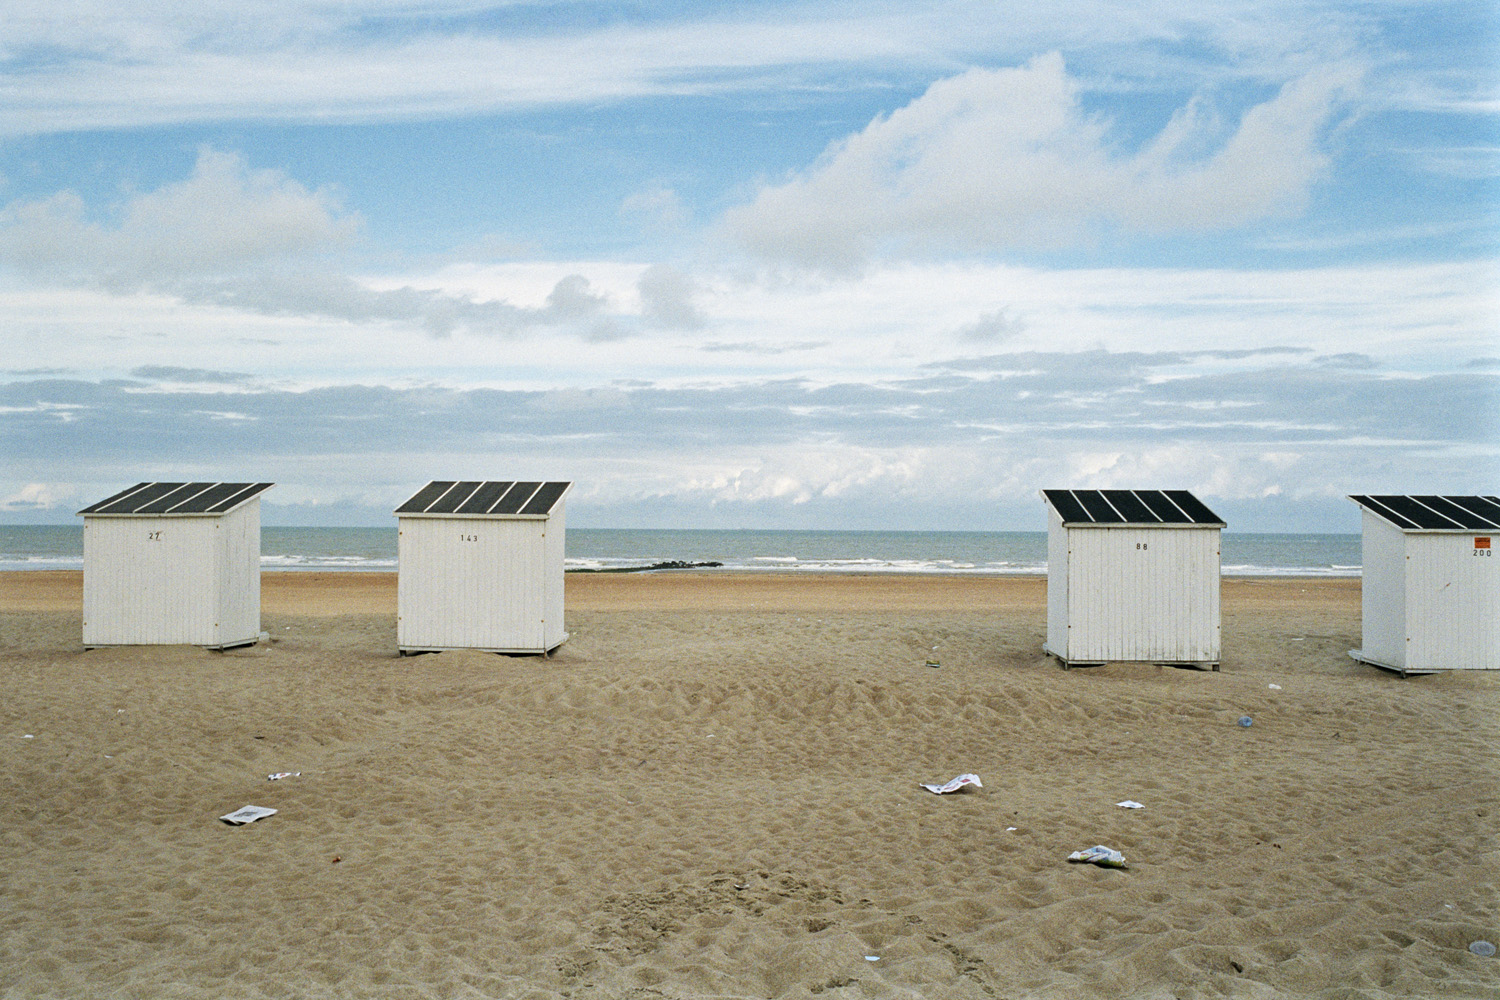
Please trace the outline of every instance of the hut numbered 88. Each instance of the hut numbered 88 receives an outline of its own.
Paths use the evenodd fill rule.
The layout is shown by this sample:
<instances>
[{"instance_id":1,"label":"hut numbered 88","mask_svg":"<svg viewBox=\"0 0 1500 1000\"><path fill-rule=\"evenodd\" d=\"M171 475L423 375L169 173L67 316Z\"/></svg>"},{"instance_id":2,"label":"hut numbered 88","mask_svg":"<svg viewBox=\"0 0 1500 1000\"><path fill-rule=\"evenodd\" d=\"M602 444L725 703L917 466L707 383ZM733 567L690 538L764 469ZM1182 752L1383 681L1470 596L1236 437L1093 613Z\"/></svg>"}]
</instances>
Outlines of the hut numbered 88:
<instances>
[{"instance_id":1,"label":"hut numbered 88","mask_svg":"<svg viewBox=\"0 0 1500 1000\"><path fill-rule=\"evenodd\" d=\"M1047 637L1043 649L1067 667L1131 661L1220 669L1220 531L1226 524L1190 492L1181 490L1048 490L1041 491L1048 510Z\"/></svg>"}]
</instances>

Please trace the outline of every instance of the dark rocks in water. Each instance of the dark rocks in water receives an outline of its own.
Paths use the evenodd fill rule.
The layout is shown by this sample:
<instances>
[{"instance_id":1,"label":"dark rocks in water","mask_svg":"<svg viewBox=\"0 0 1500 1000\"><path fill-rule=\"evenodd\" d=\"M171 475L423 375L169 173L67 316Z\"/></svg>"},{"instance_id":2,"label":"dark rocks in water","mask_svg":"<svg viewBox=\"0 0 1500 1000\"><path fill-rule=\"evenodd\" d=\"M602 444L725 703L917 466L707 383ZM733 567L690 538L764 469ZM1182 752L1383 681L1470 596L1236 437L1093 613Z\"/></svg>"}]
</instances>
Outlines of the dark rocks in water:
<instances>
[{"instance_id":1,"label":"dark rocks in water","mask_svg":"<svg viewBox=\"0 0 1500 1000\"><path fill-rule=\"evenodd\" d=\"M631 567L617 567L601 569L576 569L568 572L587 573L621 573L644 572L662 570L697 569L702 568L719 568L723 566L723 562L715 561L692 562L679 560L667 560L643 566Z\"/></svg>"}]
</instances>

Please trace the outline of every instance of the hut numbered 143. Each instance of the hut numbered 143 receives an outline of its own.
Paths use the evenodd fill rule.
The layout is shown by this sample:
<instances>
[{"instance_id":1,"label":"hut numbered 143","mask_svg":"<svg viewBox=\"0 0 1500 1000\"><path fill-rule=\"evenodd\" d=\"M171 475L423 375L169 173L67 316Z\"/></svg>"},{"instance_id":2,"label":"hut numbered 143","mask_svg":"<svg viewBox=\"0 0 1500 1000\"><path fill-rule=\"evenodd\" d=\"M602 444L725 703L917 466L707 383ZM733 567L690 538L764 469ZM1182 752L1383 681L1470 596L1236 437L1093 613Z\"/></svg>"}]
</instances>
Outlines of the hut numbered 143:
<instances>
[{"instance_id":1,"label":"hut numbered 143","mask_svg":"<svg viewBox=\"0 0 1500 1000\"><path fill-rule=\"evenodd\" d=\"M403 654L467 648L500 653L546 654L565 641L564 608L565 500L571 482L433 481L398 508L398 650Z\"/></svg>"},{"instance_id":2,"label":"hut numbered 143","mask_svg":"<svg viewBox=\"0 0 1500 1000\"><path fill-rule=\"evenodd\" d=\"M1349 497L1362 508L1362 649L1349 651L1355 660L1404 674L1459 669L1500 669L1500 557L1493 556L1493 543L1500 534L1500 496L1358 495Z\"/></svg>"},{"instance_id":3,"label":"hut numbered 143","mask_svg":"<svg viewBox=\"0 0 1500 1000\"><path fill-rule=\"evenodd\" d=\"M86 647L143 644L191 644L217 649L253 644L260 636L260 530L259 497L272 483L186 483L142 482L77 512L84 518L84 579L83 640Z\"/></svg>"},{"instance_id":4,"label":"hut numbered 143","mask_svg":"<svg viewBox=\"0 0 1500 1000\"><path fill-rule=\"evenodd\" d=\"M1189 491L1176 490L1042 490L1048 510L1047 638L1043 650L1060 660L1064 667L1134 661L1218 669L1220 661L1220 531L1226 524Z\"/></svg>"}]
</instances>

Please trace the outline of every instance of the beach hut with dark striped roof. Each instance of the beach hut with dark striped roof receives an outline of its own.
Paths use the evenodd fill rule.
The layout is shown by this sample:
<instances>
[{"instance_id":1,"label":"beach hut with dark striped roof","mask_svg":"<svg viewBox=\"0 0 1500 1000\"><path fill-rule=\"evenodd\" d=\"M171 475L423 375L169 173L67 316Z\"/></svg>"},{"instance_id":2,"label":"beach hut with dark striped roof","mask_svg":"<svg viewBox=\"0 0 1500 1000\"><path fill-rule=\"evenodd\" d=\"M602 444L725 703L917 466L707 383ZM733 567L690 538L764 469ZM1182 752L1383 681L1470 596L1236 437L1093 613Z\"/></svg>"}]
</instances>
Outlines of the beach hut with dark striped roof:
<instances>
[{"instance_id":1,"label":"beach hut with dark striped roof","mask_svg":"<svg viewBox=\"0 0 1500 1000\"><path fill-rule=\"evenodd\" d=\"M432 481L394 511L399 524L397 644L401 655L450 649L475 649L499 653L546 654L565 641L564 607L565 500L572 482L508 481Z\"/></svg>"},{"instance_id":2,"label":"beach hut with dark striped roof","mask_svg":"<svg viewBox=\"0 0 1500 1000\"><path fill-rule=\"evenodd\" d=\"M1053 490L1041 491L1048 510L1047 638L1043 650L1060 660L1064 667L1138 661L1219 670L1220 658L1220 532L1226 524L1190 492L1183 490Z\"/></svg>"},{"instance_id":3,"label":"beach hut with dark striped roof","mask_svg":"<svg viewBox=\"0 0 1500 1000\"><path fill-rule=\"evenodd\" d=\"M147 644L188 644L217 649L253 644L260 638L260 496L272 483L174 482L142 482L78 511L84 520L84 605L83 640L86 647Z\"/></svg>"},{"instance_id":4,"label":"beach hut with dark striped roof","mask_svg":"<svg viewBox=\"0 0 1500 1000\"><path fill-rule=\"evenodd\" d=\"M1482 670L1500 669L1500 558L1494 555L1494 543L1500 536L1500 496L1352 495L1362 511L1362 647L1349 653L1355 660L1403 674L1469 669Z\"/></svg>"}]
</instances>

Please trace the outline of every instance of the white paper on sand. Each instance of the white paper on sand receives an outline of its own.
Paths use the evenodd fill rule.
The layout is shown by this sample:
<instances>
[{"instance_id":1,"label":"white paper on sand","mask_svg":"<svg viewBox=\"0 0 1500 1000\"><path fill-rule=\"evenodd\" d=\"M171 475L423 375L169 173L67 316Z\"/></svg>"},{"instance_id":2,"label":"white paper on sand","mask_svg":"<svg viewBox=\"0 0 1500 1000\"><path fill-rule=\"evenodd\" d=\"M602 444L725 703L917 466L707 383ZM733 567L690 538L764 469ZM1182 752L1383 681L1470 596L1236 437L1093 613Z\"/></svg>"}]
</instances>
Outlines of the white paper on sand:
<instances>
[{"instance_id":1,"label":"white paper on sand","mask_svg":"<svg viewBox=\"0 0 1500 1000\"><path fill-rule=\"evenodd\" d=\"M286 778L300 776L302 772L277 772L268 775L268 781L274 781L281 780Z\"/></svg>"},{"instance_id":2,"label":"white paper on sand","mask_svg":"<svg viewBox=\"0 0 1500 1000\"><path fill-rule=\"evenodd\" d=\"M952 779L943 785L921 783L922 787L935 794L945 794L955 792L967 785L971 784L977 787L983 787L980 778L976 774L966 773Z\"/></svg>"},{"instance_id":3,"label":"white paper on sand","mask_svg":"<svg viewBox=\"0 0 1500 1000\"><path fill-rule=\"evenodd\" d=\"M273 808L246 805L240 809L220 817L221 820L231 825L241 825L251 823L270 816L276 814L277 810Z\"/></svg>"},{"instance_id":4,"label":"white paper on sand","mask_svg":"<svg viewBox=\"0 0 1500 1000\"><path fill-rule=\"evenodd\" d=\"M1122 853L1102 845L1098 845L1081 851L1075 851L1068 856L1069 862L1090 863L1106 867L1123 868L1127 867L1125 858Z\"/></svg>"},{"instance_id":5,"label":"white paper on sand","mask_svg":"<svg viewBox=\"0 0 1500 1000\"><path fill-rule=\"evenodd\" d=\"M1144 808L1143 804L1129 799L1116 803L1118 807L1129 809L1139 809Z\"/></svg>"}]
</instances>

